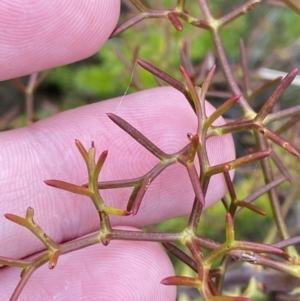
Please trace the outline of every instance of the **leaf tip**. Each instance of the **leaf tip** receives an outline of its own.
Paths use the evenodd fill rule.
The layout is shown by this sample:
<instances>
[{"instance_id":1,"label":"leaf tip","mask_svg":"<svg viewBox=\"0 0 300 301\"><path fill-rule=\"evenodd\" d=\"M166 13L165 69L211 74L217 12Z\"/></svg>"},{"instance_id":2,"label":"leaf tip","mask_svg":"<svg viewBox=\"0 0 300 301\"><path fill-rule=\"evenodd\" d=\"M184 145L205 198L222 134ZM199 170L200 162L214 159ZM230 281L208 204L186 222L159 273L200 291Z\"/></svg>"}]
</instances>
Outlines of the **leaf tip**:
<instances>
[{"instance_id":1,"label":"leaf tip","mask_svg":"<svg viewBox=\"0 0 300 301\"><path fill-rule=\"evenodd\" d=\"M44 180L44 182L46 185L54 187L54 180L50 180L52 179L48 180Z\"/></svg>"},{"instance_id":2,"label":"leaf tip","mask_svg":"<svg viewBox=\"0 0 300 301\"><path fill-rule=\"evenodd\" d=\"M5 213L4 216L6 219L11 220L12 214L8 213Z\"/></svg>"}]
</instances>

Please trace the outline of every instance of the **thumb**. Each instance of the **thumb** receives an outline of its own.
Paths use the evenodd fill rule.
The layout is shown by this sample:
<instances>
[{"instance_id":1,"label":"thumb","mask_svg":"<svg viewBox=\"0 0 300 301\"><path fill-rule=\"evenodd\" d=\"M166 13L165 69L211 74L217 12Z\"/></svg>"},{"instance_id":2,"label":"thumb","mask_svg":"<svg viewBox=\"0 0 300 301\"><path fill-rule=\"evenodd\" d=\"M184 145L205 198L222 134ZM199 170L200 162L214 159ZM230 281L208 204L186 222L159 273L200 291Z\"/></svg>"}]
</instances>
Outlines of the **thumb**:
<instances>
[{"instance_id":1,"label":"thumb","mask_svg":"<svg viewBox=\"0 0 300 301\"><path fill-rule=\"evenodd\" d=\"M158 243L148 242L118 241L111 241L108 246L96 245L61 256L58 261L58 265L51 271L47 265L41 267L33 273L20 295L20 300L27 301L54 300L61 301L70 300L74 301L91 300L101 300L118 301L122 300L141 301L174 301L176 297L176 286L166 286L160 283L162 279L174 275L174 270L169 258L162 248ZM9 267L1 269L0 278L1 283L0 294L0 300L9 300L20 278L20 270Z\"/></svg>"}]
</instances>

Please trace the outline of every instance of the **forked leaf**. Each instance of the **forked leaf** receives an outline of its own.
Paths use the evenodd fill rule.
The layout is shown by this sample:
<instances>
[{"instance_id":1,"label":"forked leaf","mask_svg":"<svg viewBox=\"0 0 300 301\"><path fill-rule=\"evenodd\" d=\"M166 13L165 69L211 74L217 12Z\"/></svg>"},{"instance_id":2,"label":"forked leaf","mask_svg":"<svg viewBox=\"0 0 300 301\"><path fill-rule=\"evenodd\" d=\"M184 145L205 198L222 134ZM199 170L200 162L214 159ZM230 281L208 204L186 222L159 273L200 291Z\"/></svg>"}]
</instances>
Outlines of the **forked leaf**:
<instances>
[{"instance_id":1,"label":"forked leaf","mask_svg":"<svg viewBox=\"0 0 300 301\"><path fill-rule=\"evenodd\" d=\"M92 175L95 169L95 162L96 150L94 146L94 142L92 140L91 146L88 150L88 161L86 165L87 167L89 176L93 176Z\"/></svg>"},{"instance_id":2,"label":"forked leaf","mask_svg":"<svg viewBox=\"0 0 300 301\"><path fill-rule=\"evenodd\" d=\"M155 145L147 138L140 132L123 119L120 117L112 113L107 113L107 116L116 124L134 139L138 142L150 152L154 155L160 159L163 159L168 157L168 155L166 154L160 149Z\"/></svg>"},{"instance_id":3,"label":"forked leaf","mask_svg":"<svg viewBox=\"0 0 300 301\"><path fill-rule=\"evenodd\" d=\"M242 157L235 160L210 167L209 168L207 172L207 176L211 176L215 174L221 173L244 166L251 163L261 160L264 158L268 157L271 153L271 151L267 150L263 151L262 151L248 155Z\"/></svg>"},{"instance_id":4,"label":"forked leaf","mask_svg":"<svg viewBox=\"0 0 300 301\"><path fill-rule=\"evenodd\" d=\"M290 85L298 73L299 69L295 69L289 73L281 82L266 102L262 107L255 118L254 117L254 122L259 123L263 122L263 121L270 112L276 103L285 91Z\"/></svg>"},{"instance_id":5,"label":"forked leaf","mask_svg":"<svg viewBox=\"0 0 300 301\"><path fill-rule=\"evenodd\" d=\"M6 218L11 221L24 227L28 228L30 225L29 221L26 219L16 215L8 213L4 214L5 217Z\"/></svg>"},{"instance_id":6,"label":"forked leaf","mask_svg":"<svg viewBox=\"0 0 300 301\"><path fill-rule=\"evenodd\" d=\"M200 101L204 101L210 84L216 69L216 65L213 65L205 79L201 88Z\"/></svg>"},{"instance_id":7,"label":"forked leaf","mask_svg":"<svg viewBox=\"0 0 300 301\"><path fill-rule=\"evenodd\" d=\"M96 178L98 179L99 174L104 164L108 154L108 150L106 150L102 152L97 161L94 172Z\"/></svg>"},{"instance_id":8,"label":"forked leaf","mask_svg":"<svg viewBox=\"0 0 300 301\"><path fill-rule=\"evenodd\" d=\"M252 202L258 198L265 193L282 183L286 180L286 178L282 177L265 185L261 188L255 192L244 199L244 201L248 203Z\"/></svg>"},{"instance_id":9,"label":"forked leaf","mask_svg":"<svg viewBox=\"0 0 300 301\"><path fill-rule=\"evenodd\" d=\"M32 207L28 207L26 213L26 219L31 222L34 223L33 221L34 213L34 209Z\"/></svg>"},{"instance_id":10,"label":"forked leaf","mask_svg":"<svg viewBox=\"0 0 300 301\"><path fill-rule=\"evenodd\" d=\"M279 156L274 152L272 152L271 157L273 161L286 180L287 180L291 183L293 183L293 178L291 174L289 173L288 168L284 166L284 164L281 160Z\"/></svg>"},{"instance_id":11,"label":"forked leaf","mask_svg":"<svg viewBox=\"0 0 300 301\"><path fill-rule=\"evenodd\" d=\"M142 67L160 79L166 82L179 91L185 96L192 108L195 113L196 111L196 107L195 109L194 103L190 96L188 91L185 86L185 85L178 81L174 78L169 75L148 62L141 60L137 60L137 63Z\"/></svg>"},{"instance_id":12,"label":"forked leaf","mask_svg":"<svg viewBox=\"0 0 300 301\"><path fill-rule=\"evenodd\" d=\"M298 116L294 116L290 118L275 131L275 133L279 134L280 136L280 134L285 132L297 124L300 120L299 115Z\"/></svg>"},{"instance_id":13,"label":"forked leaf","mask_svg":"<svg viewBox=\"0 0 300 301\"><path fill-rule=\"evenodd\" d=\"M210 296L209 299L210 297L209 301L251 301L251 299L244 297L227 296Z\"/></svg>"},{"instance_id":14,"label":"forked leaf","mask_svg":"<svg viewBox=\"0 0 300 301\"><path fill-rule=\"evenodd\" d=\"M267 215L266 214L266 212L257 206L253 204L243 201L237 201L234 203L238 206L243 207L241 208L246 208L250 210L263 216Z\"/></svg>"},{"instance_id":15,"label":"forked leaf","mask_svg":"<svg viewBox=\"0 0 300 301\"><path fill-rule=\"evenodd\" d=\"M233 220L233 219L230 213L227 213L226 216L226 244L230 244L234 243L235 239L234 225Z\"/></svg>"},{"instance_id":16,"label":"forked leaf","mask_svg":"<svg viewBox=\"0 0 300 301\"><path fill-rule=\"evenodd\" d=\"M31 261L17 259L6 257L0 256L0 264L2 265L15 267L22 268L22 269L29 266L31 263Z\"/></svg>"},{"instance_id":17,"label":"forked leaf","mask_svg":"<svg viewBox=\"0 0 300 301\"><path fill-rule=\"evenodd\" d=\"M200 184L199 176L196 169L194 164L190 166L186 166L193 189L195 193L195 196L197 200L202 208L205 206L205 199L204 194L202 188Z\"/></svg>"},{"instance_id":18,"label":"forked leaf","mask_svg":"<svg viewBox=\"0 0 300 301\"><path fill-rule=\"evenodd\" d=\"M260 86L255 90L252 93L250 97L250 99L252 99L260 94L274 86L276 86L281 82L282 78L283 77L278 77L273 80L268 81Z\"/></svg>"},{"instance_id":19,"label":"forked leaf","mask_svg":"<svg viewBox=\"0 0 300 301\"><path fill-rule=\"evenodd\" d=\"M176 159L172 160L166 161L161 161L149 172L142 178L138 182L135 187L132 193L128 202L127 208L127 212L128 211L132 212L133 215L137 214L138 211L143 198L146 192L150 186L152 182L156 179L156 177L160 175L160 173L170 165L174 164L176 161Z\"/></svg>"},{"instance_id":20,"label":"forked leaf","mask_svg":"<svg viewBox=\"0 0 300 301\"><path fill-rule=\"evenodd\" d=\"M128 201L127 207L127 211L130 212L131 212L134 204L134 202L141 187L142 183L143 182L141 182L137 184L134 188L132 192Z\"/></svg>"},{"instance_id":21,"label":"forked leaf","mask_svg":"<svg viewBox=\"0 0 300 301\"><path fill-rule=\"evenodd\" d=\"M151 10L146 6L139 0L137 1L132 1L132 4L142 13L150 12Z\"/></svg>"},{"instance_id":22,"label":"forked leaf","mask_svg":"<svg viewBox=\"0 0 300 301\"><path fill-rule=\"evenodd\" d=\"M108 234L109 233L101 233L101 229L100 231L100 235L99 239L100 237L100 242L105 246L107 246L110 242L110 238Z\"/></svg>"},{"instance_id":23,"label":"forked leaf","mask_svg":"<svg viewBox=\"0 0 300 301\"><path fill-rule=\"evenodd\" d=\"M236 95L229 99L213 112L207 119L205 125L207 128L217 119L227 111L239 100L241 96L240 95Z\"/></svg>"},{"instance_id":24,"label":"forked leaf","mask_svg":"<svg viewBox=\"0 0 300 301\"><path fill-rule=\"evenodd\" d=\"M87 166L88 164L89 158L88 153L87 151L79 140L75 139L75 144L82 156L86 164Z\"/></svg>"},{"instance_id":25,"label":"forked leaf","mask_svg":"<svg viewBox=\"0 0 300 301\"><path fill-rule=\"evenodd\" d=\"M182 276L173 276L165 278L160 282L165 285L169 285L184 286L197 288L201 286L201 283L199 279L195 278L188 277Z\"/></svg>"},{"instance_id":26,"label":"forked leaf","mask_svg":"<svg viewBox=\"0 0 300 301\"><path fill-rule=\"evenodd\" d=\"M179 91L185 95L187 94L187 92L184 85L180 82L166 73L161 70L150 63L143 60L137 60L137 62L140 66L159 78L166 82Z\"/></svg>"},{"instance_id":27,"label":"forked leaf","mask_svg":"<svg viewBox=\"0 0 300 301\"><path fill-rule=\"evenodd\" d=\"M236 241L235 244L235 249L237 249L259 253L273 254L285 259L285 260L290 261L292 260L291 256L286 253L282 250L278 248L271 245L270 245L259 243L244 241Z\"/></svg>"},{"instance_id":28,"label":"forked leaf","mask_svg":"<svg viewBox=\"0 0 300 301\"><path fill-rule=\"evenodd\" d=\"M196 262L191 257L174 245L170 243L166 242L167 243L162 243L162 244L166 249L180 260L183 262L196 272L198 271L198 268Z\"/></svg>"},{"instance_id":29,"label":"forked leaf","mask_svg":"<svg viewBox=\"0 0 300 301\"><path fill-rule=\"evenodd\" d=\"M181 22L178 18L176 14L177 13L171 12L169 13L168 14L168 18L172 24L174 26L176 30L181 31L183 30L183 27Z\"/></svg>"},{"instance_id":30,"label":"forked leaf","mask_svg":"<svg viewBox=\"0 0 300 301\"><path fill-rule=\"evenodd\" d=\"M239 42L240 47L241 61L242 72L244 81L244 86L247 96L249 96L249 92L251 91L250 78L249 74L248 61L248 57L245 45L243 39L240 39L240 44Z\"/></svg>"},{"instance_id":31,"label":"forked leaf","mask_svg":"<svg viewBox=\"0 0 300 301\"><path fill-rule=\"evenodd\" d=\"M104 210L107 214L119 216L127 216L131 214L131 213L126 210L110 207L105 207Z\"/></svg>"},{"instance_id":32,"label":"forked leaf","mask_svg":"<svg viewBox=\"0 0 300 301\"><path fill-rule=\"evenodd\" d=\"M200 276L199 279L202 279L203 275L203 274L201 275L199 272L201 269L201 273L203 273L203 257L203 253L200 247L196 241L192 238L186 240L185 244L188 248L192 255L196 263L198 268L198 275Z\"/></svg>"},{"instance_id":33,"label":"forked leaf","mask_svg":"<svg viewBox=\"0 0 300 301\"><path fill-rule=\"evenodd\" d=\"M291 154L297 157L300 157L300 155L299 153L293 145L288 141L282 137L271 131L263 126L258 126L258 132L266 137L275 143L280 146Z\"/></svg>"},{"instance_id":34,"label":"forked leaf","mask_svg":"<svg viewBox=\"0 0 300 301\"><path fill-rule=\"evenodd\" d=\"M185 82L186 87L190 97L189 98L189 103L191 103L190 100L191 100L193 104L192 108L195 108L197 117L198 116L200 116L200 112L199 114L201 108L200 105L200 100L197 92L194 85L186 71L183 66L180 66L180 70Z\"/></svg>"},{"instance_id":35,"label":"forked leaf","mask_svg":"<svg viewBox=\"0 0 300 301\"><path fill-rule=\"evenodd\" d=\"M49 269L52 269L57 265L58 259L61 253L61 252L60 248L59 250L57 250L54 252L52 254L49 260Z\"/></svg>"},{"instance_id":36,"label":"forked leaf","mask_svg":"<svg viewBox=\"0 0 300 301\"><path fill-rule=\"evenodd\" d=\"M237 199L236 194L229 172L228 173L227 171L223 173L224 175L225 180L226 184L231 200L231 201L235 201Z\"/></svg>"},{"instance_id":37,"label":"forked leaf","mask_svg":"<svg viewBox=\"0 0 300 301\"><path fill-rule=\"evenodd\" d=\"M93 194L87 187L81 186L58 180L45 180L44 182L49 186L50 186L67 191L77 194L86 196L91 197L93 196Z\"/></svg>"},{"instance_id":38,"label":"forked leaf","mask_svg":"<svg viewBox=\"0 0 300 301\"><path fill-rule=\"evenodd\" d=\"M133 216L135 216L137 213L141 204L143 198L147 190L151 184L153 179L151 177L147 177L143 182L138 191L135 198L133 203L132 206L132 211L131 211Z\"/></svg>"},{"instance_id":39,"label":"forked leaf","mask_svg":"<svg viewBox=\"0 0 300 301\"><path fill-rule=\"evenodd\" d=\"M192 164L194 161L197 150L199 143L199 137L197 134L195 135L190 136L190 142L191 140L190 146L188 150L187 160L187 164Z\"/></svg>"}]
</instances>

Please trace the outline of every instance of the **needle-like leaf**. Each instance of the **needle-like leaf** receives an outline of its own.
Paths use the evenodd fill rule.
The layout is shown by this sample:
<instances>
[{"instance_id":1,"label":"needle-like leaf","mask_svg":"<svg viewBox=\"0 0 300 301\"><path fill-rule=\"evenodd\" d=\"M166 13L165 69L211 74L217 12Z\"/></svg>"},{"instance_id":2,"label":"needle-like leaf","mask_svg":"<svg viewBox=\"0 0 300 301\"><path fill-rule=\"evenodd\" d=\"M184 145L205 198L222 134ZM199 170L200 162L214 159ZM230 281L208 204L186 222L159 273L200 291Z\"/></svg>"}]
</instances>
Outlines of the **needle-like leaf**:
<instances>
[{"instance_id":1,"label":"needle-like leaf","mask_svg":"<svg viewBox=\"0 0 300 301\"><path fill-rule=\"evenodd\" d=\"M173 87L181 92L182 92L185 96L187 92L184 85L180 82L161 70L150 63L143 60L137 60L137 63L142 67L154 75L163 80L169 84Z\"/></svg>"},{"instance_id":2,"label":"needle-like leaf","mask_svg":"<svg viewBox=\"0 0 300 301\"><path fill-rule=\"evenodd\" d=\"M299 69L295 69L289 73L281 82L272 94L267 101L262 107L258 113L254 120L254 122L259 123L263 122L263 121L270 112L271 110L282 95L285 91L290 85L298 73Z\"/></svg>"},{"instance_id":3,"label":"needle-like leaf","mask_svg":"<svg viewBox=\"0 0 300 301\"><path fill-rule=\"evenodd\" d=\"M123 119L120 117L112 113L107 113L107 115L110 119L127 133L144 147L150 152L154 155L160 159L164 159L165 158L169 156L166 154L154 144L140 132Z\"/></svg>"},{"instance_id":4,"label":"needle-like leaf","mask_svg":"<svg viewBox=\"0 0 300 301\"><path fill-rule=\"evenodd\" d=\"M94 196L93 195L93 194L87 187L81 186L58 180L45 180L44 182L49 186L50 186L67 191L77 194L84 195L90 197Z\"/></svg>"}]
</instances>

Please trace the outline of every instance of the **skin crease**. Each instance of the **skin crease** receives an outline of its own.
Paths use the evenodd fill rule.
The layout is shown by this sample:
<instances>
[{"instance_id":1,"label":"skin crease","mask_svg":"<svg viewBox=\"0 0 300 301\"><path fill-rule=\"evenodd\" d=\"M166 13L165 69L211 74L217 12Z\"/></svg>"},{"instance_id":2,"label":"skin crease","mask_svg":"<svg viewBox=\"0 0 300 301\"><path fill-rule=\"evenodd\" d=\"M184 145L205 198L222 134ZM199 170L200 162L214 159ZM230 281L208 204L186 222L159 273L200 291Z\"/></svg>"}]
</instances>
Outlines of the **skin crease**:
<instances>
[{"instance_id":1,"label":"skin crease","mask_svg":"<svg viewBox=\"0 0 300 301\"><path fill-rule=\"evenodd\" d=\"M99 156L101 151L108 149L109 153L99 179L108 180L130 178L142 175L157 163L157 159L109 120L105 113L112 112L120 116L130 123L166 152L175 152L187 144L186 133L195 131L196 120L183 95L171 88L156 88L127 96L79 108L59 114L28 127L0 134L0 180L1 186L0 215L11 213L23 216L29 205L35 209L35 221L58 243L80 237L98 229L97 216L92 204L85 198L46 186L42 181L48 179L58 179L78 184L86 183L86 171L82 160L74 144L74 139L79 139L87 149L93 139ZM119 0L84 1L52 0L39 1L29 0L10 1L5 0L0 2L1 19L0 27L6 29L0 31L0 79L4 80L69 63L85 58L98 51L105 42L118 21L120 6ZM50 271L46 265L33 274L19 300L100 300L165 300L176 300L176 288L160 285L162 278L175 274L170 261L158 243L112 241L108 247L97 245L61 257L57 267ZM169 168L150 186L138 214L134 217L116 217L111 220L114 227L140 227L190 212L193 196L186 172L182 166L177 165ZM28 231L8 221L3 216L0 220L0 255L16 258L22 258L43 250L41 243ZM209 139L207 147L211 165L234 159L234 148L231 136ZM5 268L0 269L0 300L8 300L18 280L20 269ZM110 206L125 208L129 189L100 192ZM226 192L222 176L212 178L206 200L207 204L213 204ZM207 103L207 115L214 109Z\"/></svg>"}]
</instances>

